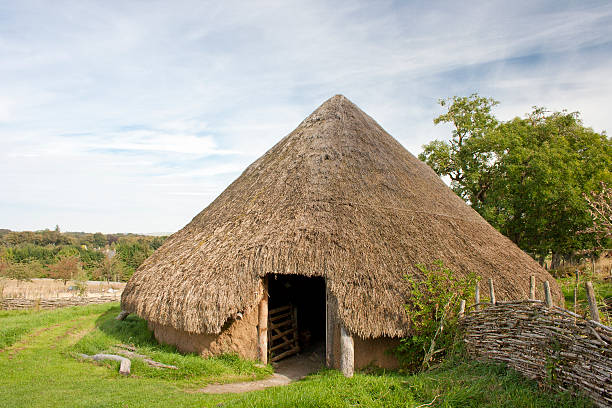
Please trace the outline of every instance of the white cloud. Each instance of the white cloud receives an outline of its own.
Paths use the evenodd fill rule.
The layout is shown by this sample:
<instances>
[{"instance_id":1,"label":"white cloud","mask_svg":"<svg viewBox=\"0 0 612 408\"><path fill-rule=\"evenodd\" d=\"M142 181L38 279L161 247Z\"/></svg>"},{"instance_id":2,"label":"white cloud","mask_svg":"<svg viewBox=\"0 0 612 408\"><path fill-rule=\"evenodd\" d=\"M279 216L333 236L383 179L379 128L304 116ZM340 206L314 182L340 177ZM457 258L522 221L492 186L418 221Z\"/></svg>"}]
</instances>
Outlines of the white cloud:
<instances>
[{"instance_id":1,"label":"white cloud","mask_svg":"<svg viewBox=\"0 0 612 408\"><path fill-rule=\"evenodd\" d=\"M505 118L526 113L533 104L582 111L585 123L598 130L611 129L606 100L612 89L612 5L606 2L587 2L565 5L555 2L439 2L423 4L412 2L325 1L207 2L198 1L109 3L99 1L46 3L25 1L2 4L3 23L0 27L0 172L8 174L0 200L0 228L39 228L57 223L69 229L117 231L166 231L178 229L213 199L247 165L295 127L316 106L335 93L343 93L372 116L415 154L429 140L450 134L444 126L433 127L432 119L441 112L436 104L438 98L477 92L500 100L499 115Z\"/></svg>"}]
</instances>

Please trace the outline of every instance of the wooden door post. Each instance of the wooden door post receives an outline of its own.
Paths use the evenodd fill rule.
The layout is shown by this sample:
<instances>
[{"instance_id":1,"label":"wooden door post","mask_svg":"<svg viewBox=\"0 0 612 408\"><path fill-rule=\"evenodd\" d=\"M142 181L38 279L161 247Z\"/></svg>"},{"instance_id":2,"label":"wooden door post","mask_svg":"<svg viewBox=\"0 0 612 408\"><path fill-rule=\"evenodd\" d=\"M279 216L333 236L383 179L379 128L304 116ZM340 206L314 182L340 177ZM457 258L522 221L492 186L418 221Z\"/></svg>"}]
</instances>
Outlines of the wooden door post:
<instances>
[{"instance_id":1,"label":"wooden door post","mask_svg":"<svg viewBox=\"0 0 612 408\"><path fill-rule=\"evenodd\" d=\"M333 368L334 364L334 356L333 347L334 331L336 326L335 323L335 318L333 296L329 288L328 282L326 278L325 282L326 288L325 311L326 309L326 324L325 337L326 335L325 346L326 366L329 368Z\"/></svg>"},{"instance_id":2,"label":"wooden door post","mask_svg":"<svg viewBox=\"0 0 612 408\"><path fill-rule=\"evenodd\" d=\"M353 376L354 372L354 342L352 337L349 332L345 328L343 324L341 327L341 349L340 368L345 377L349 378Z\"/></svg>"},{"instance_id":3,"label":"wooden door post","mask_svg":"<svg viewBox=\"0 0 612 408\"><path fill-rule=\"evenodd\" d=\"M258 307L258 349L259 359L262 364L268 364L268 281L267 277L262 278L263 295Z\"/></svg>"}]
</instances>

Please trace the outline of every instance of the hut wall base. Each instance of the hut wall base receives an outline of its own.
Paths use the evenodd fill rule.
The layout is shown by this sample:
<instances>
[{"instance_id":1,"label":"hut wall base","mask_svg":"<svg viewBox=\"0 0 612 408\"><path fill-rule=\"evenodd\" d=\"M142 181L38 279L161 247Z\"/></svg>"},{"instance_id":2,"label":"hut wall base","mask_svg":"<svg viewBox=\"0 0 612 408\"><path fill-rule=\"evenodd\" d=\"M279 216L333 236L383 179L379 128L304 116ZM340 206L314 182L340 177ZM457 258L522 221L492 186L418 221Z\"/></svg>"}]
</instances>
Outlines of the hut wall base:
<instances>
[{"instance_id":1,"label":"hut wall base","mask_svg":"<svg viewBox=\"0 0 612 408\"><path fill-rule=\"evenodd\" d=\"M383 337L370 339L364 339L358 336L353 336L354 346L354 365L355 369L361 369L372 366L387 369L399 369L399 362L395 356L390 351L400 345L400 342L398 338ZM337 324L334 331L333 352L333 361L329 368L340 369L340 325Z\"/></svg>"},{"instance_id":2,"label":"hut wall base","mask_svg":"<svg viewBox=\"0 0 612 408\"><path fill-rule=\"evenodd\" d=\"M258 319L258 311L256 306L252 311L247 312L241 320L236 320L225 330L218 334L197 334L180 331L172 327L160 325L149 322L149 329L153 331L156 339L161 343L172 345L176 346L179 351L184 352L196 353L204 357L228 353L234 353L245 359L252 360L258 360L258 333L257 329Z\"/></svg>"}]
</instances>

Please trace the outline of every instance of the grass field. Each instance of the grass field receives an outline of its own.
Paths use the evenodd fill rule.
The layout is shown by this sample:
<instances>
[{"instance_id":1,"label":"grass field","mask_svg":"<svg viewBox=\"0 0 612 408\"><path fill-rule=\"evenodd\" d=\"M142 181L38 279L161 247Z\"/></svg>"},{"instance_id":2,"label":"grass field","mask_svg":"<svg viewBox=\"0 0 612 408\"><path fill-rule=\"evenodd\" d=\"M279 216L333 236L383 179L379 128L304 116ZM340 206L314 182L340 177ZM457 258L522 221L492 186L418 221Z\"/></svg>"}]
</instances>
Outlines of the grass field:
<instances>
[{"instance_id":1,"label":"grass field","mask_svg":"<svg viewBox=\"0 0 612 408\"><path fill-rule=\"evenodd\" d=\"M359 373L349 380L334 370L326 370L291 385L244 394L212 396L194 392L197 388L212 382L240 381L265 377L272 371L232 356L205 359L192 355L182 355L169 347L157 345L142 319L131 316L121 323L112 319L119 311L117 303L36 312L12 311L0 313L0 407L294 407L352 407L357 406L380 407L415 407L435 400L431 407L590 407L587 401L539 389L536 384L498 365L459 361L426 373L412 376L395 373ZM158 370L133 359L131 377L119 376L117 363L98 364L78 359L74 353L93 353L107 350L117 343L134 345L140 354L146 354L158 361L178 366L180 370Z\"/></svg>"}]
</instances>

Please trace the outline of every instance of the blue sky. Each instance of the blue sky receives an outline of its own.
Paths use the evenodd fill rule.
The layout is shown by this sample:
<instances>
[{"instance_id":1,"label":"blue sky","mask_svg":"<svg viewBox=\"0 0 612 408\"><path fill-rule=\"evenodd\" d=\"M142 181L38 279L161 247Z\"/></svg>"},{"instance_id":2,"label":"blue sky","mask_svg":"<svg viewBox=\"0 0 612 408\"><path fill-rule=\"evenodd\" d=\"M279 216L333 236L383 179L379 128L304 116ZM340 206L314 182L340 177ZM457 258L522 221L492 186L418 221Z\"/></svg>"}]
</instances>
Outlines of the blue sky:
<instances>
[{"instance_id":1,"label":"blue sky","mask_svg":"<svg viewBox=\"0 0 612 408\"><path fill-rule=\"evenodd\" d=\"M585 124L599 131L612 129L609 101L612 91L612 3L579 1L522 2L390 1L164 1L0 1L0 206L0 227L21 230L52 228L58 223L63 230L115 232L170 232L178 230L218 195L249 164L297 126L299 122L330 96L341 92L368 113L415 155L427 141L450 136L449 127L433 125L432 119L441 113L437 99L476 92L502 101L496 112L503 120L527 113L535 105L581 112Z\"/></svg>"}]
</instances>

